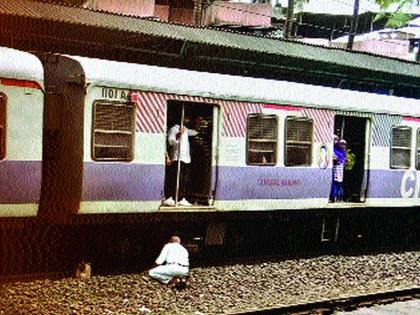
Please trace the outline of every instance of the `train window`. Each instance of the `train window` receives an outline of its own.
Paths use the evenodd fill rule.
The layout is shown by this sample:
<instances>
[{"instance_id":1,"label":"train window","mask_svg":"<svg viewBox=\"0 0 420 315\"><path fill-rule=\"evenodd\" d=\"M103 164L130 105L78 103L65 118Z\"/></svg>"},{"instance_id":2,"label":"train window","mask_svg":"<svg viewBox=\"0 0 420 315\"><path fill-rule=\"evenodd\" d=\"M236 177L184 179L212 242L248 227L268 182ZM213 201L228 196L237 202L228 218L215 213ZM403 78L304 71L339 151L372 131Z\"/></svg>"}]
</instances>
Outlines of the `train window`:
<instances>
[{"instance_id":1,"label":"train window","mask_svg":"<svg viewBox=\"0 0 420 315\"><path fill-rule=\"evenodd\" d=\"M417 128L416 141L416 169L419 170L420 168L420 127L418 130Z\"/></svg>"},{"instance_id":2,"label":"train window","mask_svg":"<svg viewBox=\"0 0 420 315\"><path fill-rule=\"evenodd\" d=\"M312 157L312 149L313 127L313 120L309 118L303 117L287 117L285 127L285 166L298 166L311 165Z\"/></svg>"},{"instance_id":3,"label":"train window","mask_svg":"<svg viewBox=\"0 0 420 315\"><path fill-rule=\"evenodd\" d=\"M247 165L275 165L276 161L277 135L277 118L275 115L253 114L249 114L247 121Z\"/></svg>"},{"instance_id":4,"label":"train window","mask_svg":"<svg viewBox=\"0 0 420 315\"><path fill-rule=\"evenodd\" d=\"M4 160L6 153L6 111L7 105L6 107L7 99L5 94L0 93L0 160Z\"/></svg>"},{"instance_id":5,"label":"train window","mask_svg":"<svg viewBox=\"0 0 420 315\"><path fill-rule=\"evenodd\" d=\"M410 127L393 127L392 130L391 148L390 167L392 168L407 169L410 167L411 147L411 132L412 132Z\"/></svg>"},{"instance_id":6,"label":"train window","mask_svg":"<svg viewBox=\"0 0 420 315\"><path fill-rule=\"evenodd\" d=\"M132 103L122 103L96 102L93 108L93 133L92 158L96 161L131 161L134 157L134 136L135 108Z\"/></svg>"}]
</instances>

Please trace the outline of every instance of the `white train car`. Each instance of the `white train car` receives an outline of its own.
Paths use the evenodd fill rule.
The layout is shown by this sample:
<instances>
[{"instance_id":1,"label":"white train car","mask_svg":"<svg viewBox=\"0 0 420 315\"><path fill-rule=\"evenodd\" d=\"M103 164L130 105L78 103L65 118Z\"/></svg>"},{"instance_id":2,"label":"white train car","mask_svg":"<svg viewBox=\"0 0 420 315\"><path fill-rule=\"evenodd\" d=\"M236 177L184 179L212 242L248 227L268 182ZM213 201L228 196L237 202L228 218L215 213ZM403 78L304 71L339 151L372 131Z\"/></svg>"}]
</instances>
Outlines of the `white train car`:
<instances>
[{"instance_id":1,"label":"white train car","mask_svg":"<svg viewBox=\"0 0 420 315\"><path fill-rule=\"evenodd\" d=\"M36 56L2 47L0 69L2 137L0 178L2 190L0 204L2 216L35 216L41 199L41 212L68 213L87 214L222 211L325 209L335 208L413 207L419 205L420 131L419 100L288 82L165 68L80 57L51 55ZM182 111L194 119L201 117L201 134L191 147L193 176L189 178L189 196L193 207L164 207L166 170L165 166L166 134L170 127L178 121ZM358 159L345 180L347 197L345 202L332 203L330 199L332 180L332 138L335 133L345 138Z\"/></svg>"},{"instance_id":2,"label":"white train car","mask_svg":"<svg viewBox=\"0 0 420 315\"><path fill-rule=\"evenodd\" d=\"M196 239L204 254L233 248L232 255L253 252L275 253L302 250L311 251L326 244L355 246L391 244L418 244L417 228L420 186L420 100L289 82L167 68L56 54L41 54L37 56L7 48L0 48L0 227L4 237L0 249L4 264L0 274L56 261L59 266L70 265L90 257L98 266L113 255L130 259L130 252L136 257L154 257L154 251L167 237L167 233L179 233L191 245ZM191 172L187 180L187 197L192 206L164 206L170 174L166 164L168 130L186 114L199 134L191 139ZM352 167L344 172L345 199L339 202L331 200L334 134L344 138L355 155L351 157ZM22 255L14 248L28 247L27 263L19 264Z\"/></svg>"},{"instance_id":3,"label":"white train car","mask_svg":"<svg viewBox=\"0 0 420 315\"><path fill-rule=\"evenodd\" d=\"M0 47L0 217L24 217L37 215L40 200L42 167L42 140L44 97L43 68L40 60L32 54Z\"/></svg>"},{"instance_id":4,"label":"white train car","mask_svg":"<svg viewBox=\"0 0 420 315\"><path fill-rule=\"evenodd\" d=\"M192 151L192 167L195 175L189 179L190 196L195 205L189 208L175 207L176 211L228 211L373 207L419 206L419 188L418 181L420 133L419 100L288 82L198 72L77 57L72 57L80 63L86 75L87 87L84 126L84 162L83 195L79 213L136 212L175 211L160 204L164 198L166 133L179 117L182 110L192 118L201 117L206 121L204 135ZM347 202L333 204L329 198L332 182L332 138L335 133L346 139L351 149L356 153L357 161L352 171L347 173Z\"/></svg>"}]
</instances>

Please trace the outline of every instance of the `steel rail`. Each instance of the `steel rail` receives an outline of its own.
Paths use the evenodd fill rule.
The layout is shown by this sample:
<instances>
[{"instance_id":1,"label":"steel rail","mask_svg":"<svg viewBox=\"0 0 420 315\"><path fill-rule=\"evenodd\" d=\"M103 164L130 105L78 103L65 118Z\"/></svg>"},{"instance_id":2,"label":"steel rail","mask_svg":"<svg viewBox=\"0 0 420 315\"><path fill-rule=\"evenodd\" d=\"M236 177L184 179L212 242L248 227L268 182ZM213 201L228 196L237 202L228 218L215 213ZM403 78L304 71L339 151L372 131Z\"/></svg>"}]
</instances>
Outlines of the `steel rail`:
<instances>
[{"instance_id":1,"label":"steel rail","mask_svg":"<svg viewBox=\"0 0 420 315\"><path fill-rule=\"evenodd\" d=\"M297 314L301 315L308 314L331 314L335 311L348 311L363 307L385 304L389 304L394 302L410 300L420 298L420 287L411 287L411 288L383 291L358 295L351 295L330 299L325 299L308 302L276 306L263 309L250 309L242 311L237 311L226 314L236 314L240 315L255 314Z\"/></svg>"}]
</instances>

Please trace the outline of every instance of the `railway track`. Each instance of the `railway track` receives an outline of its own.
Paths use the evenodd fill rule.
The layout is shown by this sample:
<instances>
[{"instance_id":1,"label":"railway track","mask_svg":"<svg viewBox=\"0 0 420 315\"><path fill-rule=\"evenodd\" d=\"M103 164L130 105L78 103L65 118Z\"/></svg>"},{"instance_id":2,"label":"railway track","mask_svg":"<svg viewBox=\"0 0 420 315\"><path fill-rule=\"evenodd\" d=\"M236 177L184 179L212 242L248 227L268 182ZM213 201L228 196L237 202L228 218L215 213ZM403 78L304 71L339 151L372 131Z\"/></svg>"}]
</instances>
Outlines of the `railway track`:
<instances>
[{"instance_id":1,"label":"railway track","mask_svg":"<svg viewBox=\"0 0 420 315\"><path fill-rule=\"evenodd\" d=\"M141 309L147 309L156 314L332 314L336 311L350 310L371 305L382 304L420 298L420 283L418 275L420 268L420 251L357 256L327 255L319 257L241 263L223 266L192 267L186 290L174 290L149 278L146 271L111 275L99 275L94 264L92 277L82 280L70 277L27 281L13 281L1 285L0 310L7 314L22 314L21 309L26 313L59 314L68 314L70 309L75 313L102 314L106 311L121 314L139 314Z\"/></svg>"},{"instance_id":2,"label":"railway track","mask_svg":"<svg viewBox=\"0 0 420 315\"><path fill-rule=\"evenodd\" d=\"M262 315L267 314L288 314L292 315L327 314L332 314L337 311L349 311L364 307L387 304L391 303L416 299L420 298L420 287L414 287L405 289L379 292L359 295L355 295L333 299L326 299L305 303L301 303L289 305L284 305L263 309L254 309L241 312L229 313L242 315L253 314L258 314Z\"/></svg>"}]
</instances>

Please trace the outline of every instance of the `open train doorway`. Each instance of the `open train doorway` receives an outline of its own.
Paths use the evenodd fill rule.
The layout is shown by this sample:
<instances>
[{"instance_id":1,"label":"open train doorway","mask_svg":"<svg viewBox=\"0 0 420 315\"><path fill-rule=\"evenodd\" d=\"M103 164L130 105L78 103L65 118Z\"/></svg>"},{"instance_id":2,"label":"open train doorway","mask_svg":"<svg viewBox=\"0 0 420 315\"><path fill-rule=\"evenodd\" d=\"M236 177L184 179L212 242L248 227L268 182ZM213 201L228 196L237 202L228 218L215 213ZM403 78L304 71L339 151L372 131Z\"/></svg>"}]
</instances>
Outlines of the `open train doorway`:
<instances>
[{"instance_id":1,"label":"open train doorway","mask_svg":"<svg viewBox=\"0 0 420 315\"><path fill-rule=\"evenodd\" d=\"M182 207L207 206L211 204L212 196L212 158L214 141L213 136L213 118L216 108L214 104L199 103L180 101L169 101L167 107L167 123L166 127L167 133L167 159L165 177L165 199L162 206L175 206Z\"/></svg>"},{"instance_id":2,"label":"open train doorway","mask_svg":"<svg viewBox=\"0 0 420 315\"><path fill-rule=\"evenodd\" d=\"M343 196L337 201L354 202L361 202L365 201L368 177L368 174L366 164L368 146L366 144L367 139L366 135L368 130L368 119L362 117L335 115L334 133L342 143L344 140L346 145L342 147L346 149L346 162L344 167L342 180ZM340 145L335 145L334 151L339 146ZM332 201L335 201L332 196Z\"/></svg>"}]
</instances>

